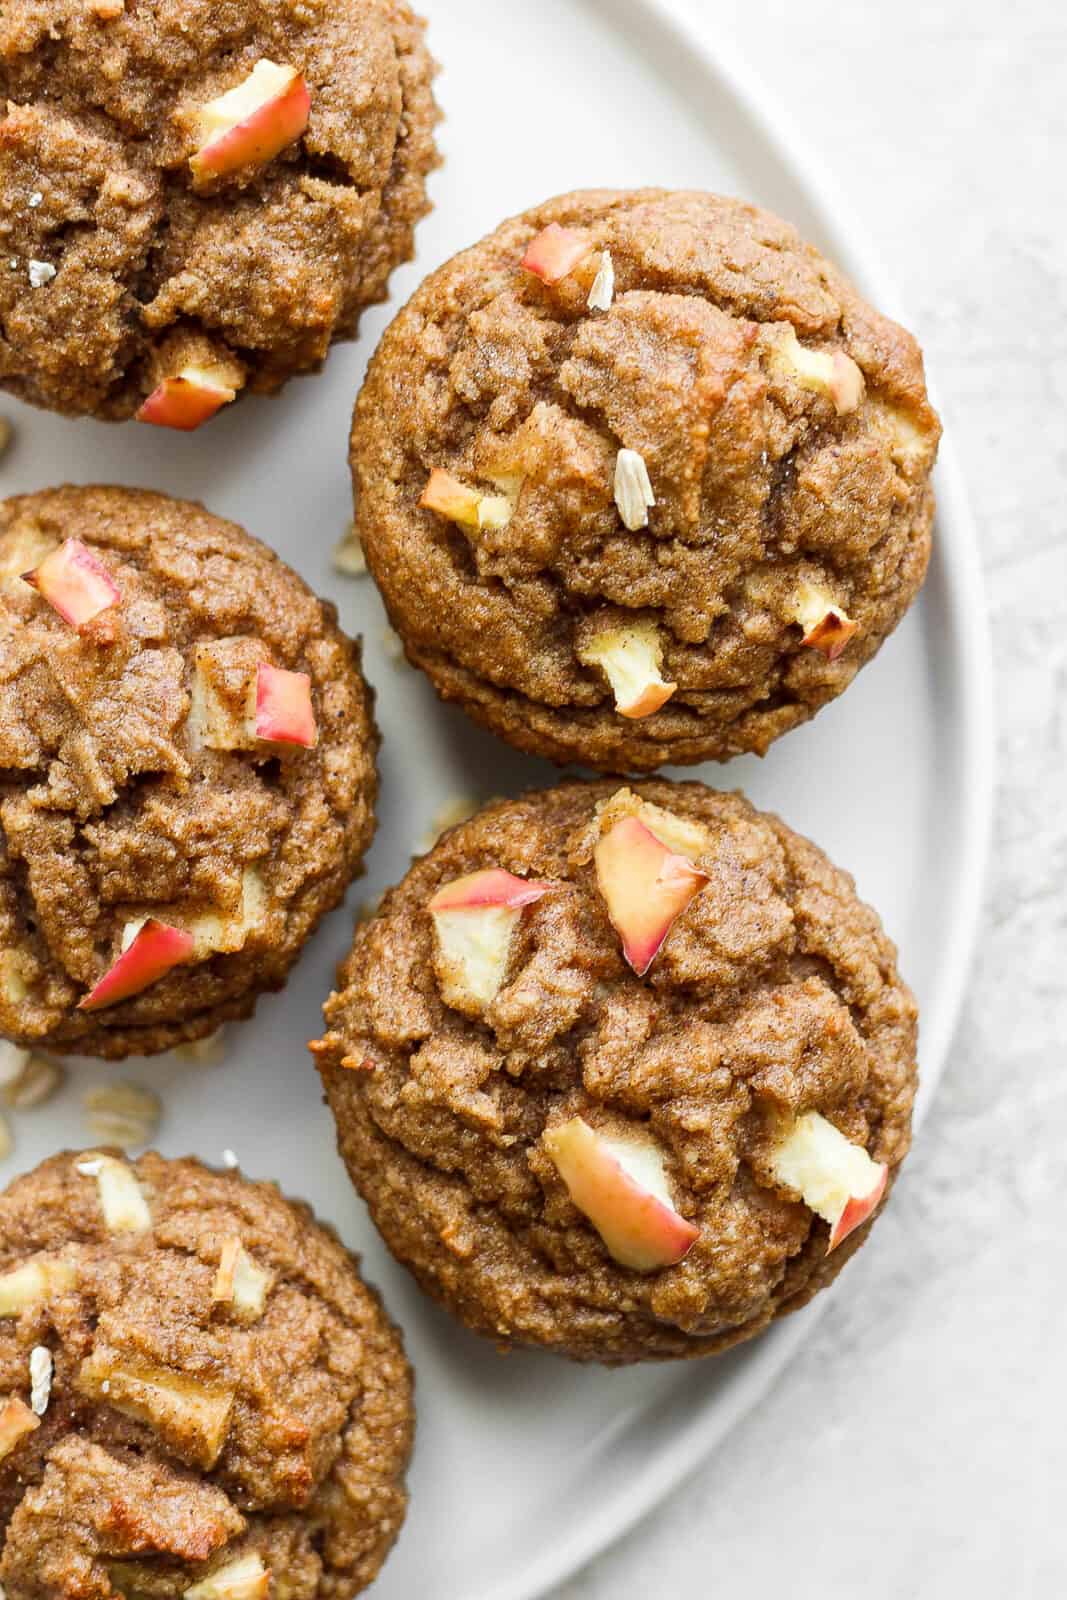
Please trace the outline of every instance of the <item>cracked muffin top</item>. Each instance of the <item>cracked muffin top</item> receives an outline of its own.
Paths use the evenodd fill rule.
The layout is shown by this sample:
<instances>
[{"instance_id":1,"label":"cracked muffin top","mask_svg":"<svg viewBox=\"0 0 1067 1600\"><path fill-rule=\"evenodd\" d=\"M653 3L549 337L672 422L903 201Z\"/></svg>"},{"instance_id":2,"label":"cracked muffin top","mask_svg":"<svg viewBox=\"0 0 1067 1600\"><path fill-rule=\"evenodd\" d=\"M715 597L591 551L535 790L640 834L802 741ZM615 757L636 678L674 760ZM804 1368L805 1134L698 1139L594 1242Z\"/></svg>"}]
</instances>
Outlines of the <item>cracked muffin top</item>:
<instances>
[{"instance_id":1,"label":"cracked muffin top","mask_svg":"<svg viewBox=\"0 0 1067 1600\"><path fill-rule=\"evenodd\" d=\"M151 1154L131 1165L113 1154L93 1152L54 1156L0 1194L0 1387L0 1580L9 1600L265 1600L269 1594L293 1600L348 1600L372 1582L399 1531L406 1505L403 1479L412 1440L412 1387L399 1336L358 1274L358 1263L303 1205L286 1200L274 1186Z\"/></svg>"},{"instance_id":2,"label":"cracked muffin top","mask_svg":"<svg viewBox=\"0 0 1067 1600\"><path fill-rule=\"evenodd\" d=\"M338 1128L339 1148L390 1249L465 1323L503 1343L535 1343L580 1359L616 1362L710 1354L753 1334L827 1285L859 1242L907 1150L916 1076L916 1009L876 915L857 898L852 880L776 818L698 784L644 783L634 788L576 783L492 805L445 836L360 929L325 1013L329 1032L313 1046Z\"/></svg>"},{"instance_id":3,"label":"cracked muffin top","mask_svg":"<svg viewBox=\"0 0 1067 1600\"><path fill-rule=\"evenodd\" d=\"M909 334L871 309L833 266L782 221L750 206L704 193L573 193L513 220L430 276L386 333L356 407L351 444L359 528L368 560L411 661L426 670L439 693L524 750L609 771L641 770L759 751L839 694L896 625L921 585L930 551L933 499L929 481L940 429L926 396L920 351Z\"/></svg>"},{"instance_id":4,"label":"cracked muffin top","mask_svg":"<svg viewBox=\"0 0 1067 1600\"><path fill-rule=\"evenodd\" d=\"M0 1032L20 1044L111 1057L159 1051L209 1034L225 1020L250 1014L260 991L278 988L318 920L341 899L373 834L377 737L357 647L336 627L335 613L263 544L196 505L145 492L103 487L59 489L0 502Z\"/></svg>"},{"instance_id":5,"label":"cracked muffin top","mask_svg":"<svg viewBox=\"0 0 1067 1600\"><path fill-rule=\"evenodd\" d=\"M424 179L436 163L431 63L419 23L402 0L9 0L0 11L0 98L8 103L0 138L0 384L27 401L58 411L192 428L245 389L269 391L320 364L333 340L354 336L362 307L384 298L391 270L412 255L414 223L428 210Z\"/></svg>"}]
</instances>

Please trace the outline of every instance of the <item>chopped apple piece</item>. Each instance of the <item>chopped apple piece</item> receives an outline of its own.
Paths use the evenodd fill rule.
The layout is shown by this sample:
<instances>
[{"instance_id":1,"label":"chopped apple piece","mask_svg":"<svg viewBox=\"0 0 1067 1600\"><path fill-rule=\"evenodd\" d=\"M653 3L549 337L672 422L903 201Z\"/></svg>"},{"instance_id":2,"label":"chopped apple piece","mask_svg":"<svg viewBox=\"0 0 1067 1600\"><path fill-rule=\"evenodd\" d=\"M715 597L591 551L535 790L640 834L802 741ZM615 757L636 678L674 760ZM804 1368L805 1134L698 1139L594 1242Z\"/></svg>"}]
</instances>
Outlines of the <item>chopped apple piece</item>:
<instances>
[{"instance_id":1,"label":"chopped apple piece","mask_svg":"<svg viewBox=\"0 0 1067 1600\"><path fill-rule=\"evenodd\" d=\"M590 253L590 245L587 236L553 222L531 240L521 263L523 268L552 287L568 276Z\"/></svg>"},{"instance_id":2,"label":"chopped apple piece","mask_svg":"<svg viewBox=\"0 0 1067 1600\"><path fill-rule=\"evenodd\" d=\"M198 148L189 163L197 182L223 177L250 166L265 165L304 134L309 120L311 97L305 79L294 67L278 65L265 58L260 60L242 83L201 107L198 114Z\"/></svg>"},{"instance_id":3,"label":"chopped apple piece","mask_svg":"<svg viewBox=\"0 0 1067 1600\"><path fill-rule=\"evenodd\" d=\"M265 1600L270 1592L271 1571L265 1568L260 1556L253 1554L229 1563L184 1592L183 1600Z\"/></svg>"},{"instance_id":4,"label":"chopped apple piece","mask_svg":"<svg viewBox=\"0 0 1067 1600\"><path fill-rule=\"evenodd\" d=\"M451 474L435 467L431 473L419 501L420 508L431 510L458 524L474 529L479 527L479 508L481 497L477 490L467 487Z\"/></svg>"},{"instance_id":5,"label":"chopped apple piece","mask_svg":"<svg viewBox=\"0 0 1067 1600\"><path fill-rule=\"evenodd\" d=\"M81 628L120 601L121 595L104 563L81 541L70 538L52 552L33 570L23 574L23 581L37 590L61 617L76 628Z\"/></svg>"},{"instance_id":6,"label":"chopped apple piece","mask_svg":"<svg viewBox=\"0 0 1067 1600\"><path fill-rule=\"evenodd\" d=\"M656 501L646 464L642 455L636 451L624 448L618 451L614 479L614 499L624 525L630 532L638 532L649 525L649 510L655 508Z\"/></svg>"},{"instance_id":7,"label":"chopped apple piece","mask_svg":"<svg viewBox=\"0 0 1067 1600\"><path fill-rule=\"evenodd\" d=\"M622 1265L646 1273L681 1262L699 1236L699 1229L676 1212L666 1175L663 1152L644 1134L635 1133L621 1139L597 1132L579 1117L546 1130L542 1140L576 1207L592 1222L613 1259Z\"/></svg>"},{"instance_id":8,"label":"chopped apple piece","mask_svg":"<svg viewBox=\"0 0 1067 1600\"><path fill-rule=\"evenodd\" d=\"M443 886L429 902L437 941L436 970L445 1004L475 1016L497 995L506 974L512 936L526 906L534 903L555 886L550 882L525 880L497 867L470 874Z\"/></svg>"},{"instance_id":9,"label":"chopped apple piece","mask_svg":"<svg viewBox=\"0 0 1067 1600\"><path fill-rule=\"evenodd\" d=\"M110 969L79 1003L78 1010L92 1011L116 1004L141 992L156 982L169 971L189 960L194 955L195 941L188 932L150 917L143 921Z\"/></svg>"},{"instance_id":10,"label":"chopped apple piece","mask_svg":"<svg viewBox=\"0 0 1067 1600\"><path fill-rule=\"evenodd\" d=\"M273 1282L273 1274L259 1266L245 1250L239 1238L233 1235L225 1240L212 1289L212 1302L220 1304L230 1304L247 1320L258 1320L264 1313L267 1295Z\"/></svg>"},{"instance_id":11,"label":"chopped apple piece","mask_svg":"<svg viewBox=\"0 0 1067 1600\"><path fill-rule=\"evenodd\" d=\"M792 324L782 323L773 326L772 358L780 370L787 371L800 386L823 395L831 400L838 414L842 415L855 411L865 398L865 384L862 372L854 360L842 351L815 351L801 345Z\"/></svg>"},{"instance_id":12,"label":"chopped apple piece","mask_svg":"<svg viewBox=\"0 0 1067 1600\"><path fill-rule=\"evenodd\" d=\"M647 972L674 923L709 878L685 856L672 851L636 816L623 817L602 837L594 850L598 883L611 921L622 940L625 959L640 977Z\"/></svg>"},{"instance_id":13,"label":"chopped apple piece","mask_svg":"<svg viewBox=\"0 0 1067 1600\"><path fill-rule=\"evenodd\" d=\"M26 957L15 951L7 950L0 953L0 992L10 1005L18 1006L25 1000L29 991L21 969Z\"/></svg>"},{"instance_id":14,"label":"chopped apple piece","mask_svg":"<svg viewBox=\"0 0 1067 1600\"><path fill-rule=\"evenodd\" d=\"M799 1192L805 1204L832 1227L827 1253L833 1250L872 1214L885 1192L889 1166L874 1162L863 1147L850 1142L833 1124L816 1112L806 1112L796 1119L772 1151L772 1167L777 1183Z\"/></svg>"},{"instance_id":15,"label":"chopped apple piece","mask_svg":"<svg viewBox=\"0 0 1067 1600\"><path fill-rule=\"evenodd\" d=\"M194 960L204 960L215 954L229 954L243 949L250 934L263 928L269 908L269 892L261 874L255 866L246 866L242 875L241 906L239 912L227 915L217 911L207 911L191 918L186 925L194 940Z\"/></svg>"},{"instance_id":16,"label":"chopped apple piece","mask_svg":"<svg viewBox=\"0 0 1067 1600\"><path fill-rule=\"evenodd\" d=\"M39 565L57 549L56 538L34 524L14 526L6 532L3 549L0 553L0 590L9 594L16 593L24 580L23 574Z\"/></svg>"},{"instance_id":17,"label":"chopped apple piece","mask_svg":"<svg viewBox=\"0 0 1067 1600\"><path fill-rule=\"evenodd\" d=\"M107 1230L114 1235L125 1233L138 1234L146 1231L152 1227L151 1214L143 1191L132 1169L124 1162L114 1157L97 1155L79 1164L78 1172L96 1179L101 1210Z\"/></svg>"},{"instance_id":18,"label":"chopped apple piece","mask_svg":"<svg viewBox=\"0 0 1067 1600\"><path fill-rule=\"evenodd\" d=\"M660 709L676 691L677 684L665 681L661 675L662 645L657 629L650 623L635 623L610 628L595 636L576 652L583 664L599 668L608 680L615 697L616 708L619 714L630 719L642 719Z\"/></svg>"},{"instance_id":19,"label":"chopped apple piece","mask_svg":"<svg viewBox=\"0 0 1067 1600\"><path fill-rule=\"evenodd\" d=\"M37 1429L40 1425L40 1420L31 1409L19 1397L11 1396L0 1412L0 1461L10 1455L24 1437Z\"/></svg>"},{"instance_id":20,"label":"chopped apple piece","mask_svg":"<svg viewBox=\"0 0 1067 1600\"><path fill-rule=\"evenodd\" d=\"M174 375L161 380L136 413L136 421L180 431L194 431L216 414L222 407L234 401L237 391L227 380L230 374L227 369L195 364L190 364Z\"/></svg>"},{"instance_id":21,"label":"chopped apple piece","mask_svg":"<svg viewBox=\"0 0 1067 1600\"><path fill-rule=\"evenodd\" d=\"M259 743L296 744L309 749L317 744L317 730L311 696L310 675L279 668L270 663L266 646L261 640L242 635L201 643L195 648L188 723L190 745L195 749L206 748L229 751L254 749Z\"/></svg>"},{"instance_id":22,"label":"chopped apple piece","mask_svg":"<svg viewBox=\"0 0 1067 1600\"><path fill-rule=\"evenodd\" d=\"M194 749L206 748L225 751L254 749L256 742L254 715L259 667L269 661L267 646L262 640L251 636L231 636L199 643L195 646L188 723L190 743Z\"/></svg>"},{"instance_id":23,"label":"chopped apple piece","mask_svg":"<svg viewBox=\"0 0 1067 1600\"><path fill-rule=\"evenodd\" d=\"M842 608L838 606L827 591L805 581L799 584L795 595L793 615L795 622L804 629L803 645L816 649L832 662L840 656L857 630L857 625Z\"/></svg>"},{"instance_id":24,"label":"chopped apple piece","mask_svg":"<svg viewBox=\"0 0 1067 1600\"><path fill-rule=\"evenodd\" d=\"M311 679L309 674L281 669L265 663L260 665L257 675L254 726L257 739L273 743L295 744L305 748L314 748L319 740L311 695Z\"/></svg>"},{"instance_id":25,"label":"chopped apple piece","mask_svg":"<svg viewBox=\"0 0 1067 1600\"><path fill-rule=\"evenodd\" d=\"M69 1291L75 1285L77 1274L72 1263L42 1256L0 1276L0 1317L19 1316L23 1311L32 1310Z\"/></svg>"},{"instance_id":26,"label":"chopped apple piece","mask_svg":"<svg viewBox=\"0 0 1067 1600\"><path fill-rule=\"evenodd\" d=\"M206 1470L215 1466L227 1437L235 1393L173 1369L137 1360L115 1359L99 1351L90 1355L81 1365L76 1385L82 1393L150 1426L185 1459L191 1459Z\"/></svg>"},{"instance_id":27,"label":"chopped apple piece","mask_svg":"<svg viewBox=\"0 0 1067 1600\"><path fill-rule=\"evenodd\" d=\"M622 788L597 808L601 833L606 833L621 817L634 816L668 849L694 862L709 848L709 832L703 824L682 817L640 797L628 788Z\"/></svg>"},{"instance_id":28,"label":"chopped apple piece","mask_svg":"<svg viewBox=\"0 0 1067 1600\"><path fill-rule=\"evenodd\" d=\"M513 515L519 486L512 487L504 479L501 484L507 491L497 495L485 495L465 485L443 469L433 469L419 502L421 508L430 510L471 531L497 531L507 526Z\"/></svg>"}]
</instances>

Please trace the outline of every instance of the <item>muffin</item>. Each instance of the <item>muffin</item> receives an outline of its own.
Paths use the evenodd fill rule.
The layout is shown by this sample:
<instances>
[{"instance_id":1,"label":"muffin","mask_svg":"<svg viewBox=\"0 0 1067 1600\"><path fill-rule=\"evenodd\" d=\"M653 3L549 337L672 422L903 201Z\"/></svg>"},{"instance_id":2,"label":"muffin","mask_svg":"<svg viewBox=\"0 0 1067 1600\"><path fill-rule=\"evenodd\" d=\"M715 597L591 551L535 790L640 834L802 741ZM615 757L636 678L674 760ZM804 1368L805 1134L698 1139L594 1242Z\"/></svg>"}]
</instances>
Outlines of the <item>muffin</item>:
<instances>
[{"instance_id":1,"label":"muffin","mask_svg":"<svg viewBox=\"0 0 1067 1600\"><path fill-rule=\"evenodd\" d=\"M293 1600L348 1600L372 1583L397 1535L407 1507L403 1480L413 1436L412 1379L397 1332L336 1237L274 1186L212 1171L196 1161L146 1155L132 1165L108 1152L56 1155L0 1194L0 1367L7 1400L0 1414L0 1578L8 1600L125 1595L151 1600L263 1600L269 1593Z\"/></svg>"},{"instance_id":2,"label":"muffin","mask_svg":"<svg viewBox=\"0 0 1067 1600\"><path fill-rule=\"evenodd\" d=\"M391 271L412 255L414 225L427 210L426 175L435 166L433 68L420 23L401 0L232 0L78 0L43 6L35 0L11 0L0 10L0 97L8 106L0 127L0 249L7 260L0 282L0 385L29 402L65 413L191 429L244 391L274 392L291 376L319 368L332 342L354 336L362 308L385 297Z\"/></svg>"},{"instance_id":3,"label":"muffin","mask_svg":"<svg viewBox=\"0 0 1067 1600\"><path fill-rule=\"evenodd\" d=\"M19 1044L114 1058L162 1050L209 1035L225 1020L249 1015L260 992L279 988L318 920L341 899L373 835L377 737L357 647L338 630L334 607L319 600L267 547L196 505L125 488L62 488L0 502L0 1033Z\"/></svg>"},{"instance_id":4,"label":"muffin","mask_svg":"<svg viewBox=\"0 0 1067 1600\"><path fill-rule=\"evenodd\" d=\"M573 193L508 222L430 277L386 333L356 407L351 446L360 536L395 629L439 693L524 751L616 773L760 752L842 692L899 621L920 587L929 557L934 501L929 481L940 429L926 396L920 351L911 336L870 308L830 262L769 213L706 193Z\"/></svg>"},{"instance_id":5,"label":"muffin","mask_svg":"<svg viewBox=\"0 0 1067 1600\"><path fill-rule=\"evenodd\" d=\"M346 1166L392 1252L463 1323L503 1344L536 1344L579 1359L611 1363L712 1354L755 1334L827 1285L860 1243L907 1149L916 1077L916 1009L876 915L857 898L852 879L776 818L701 785L652 781L635 788L575 783L494 804L443 837L361 927L325 1013L329 1031L314 1046Z\"/></svg>"}]
</instances>

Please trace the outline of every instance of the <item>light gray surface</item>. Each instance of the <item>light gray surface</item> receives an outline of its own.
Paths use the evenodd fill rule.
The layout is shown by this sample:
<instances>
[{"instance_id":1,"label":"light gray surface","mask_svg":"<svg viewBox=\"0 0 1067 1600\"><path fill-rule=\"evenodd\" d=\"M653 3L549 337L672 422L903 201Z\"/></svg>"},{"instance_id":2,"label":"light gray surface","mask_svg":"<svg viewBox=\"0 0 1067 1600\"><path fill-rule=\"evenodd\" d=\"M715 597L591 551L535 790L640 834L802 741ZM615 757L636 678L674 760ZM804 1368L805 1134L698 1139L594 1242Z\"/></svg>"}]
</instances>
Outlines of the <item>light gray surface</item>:
<instances>
[{"instance_id":1,"label":"light gray surface","mask_svg":"<svg viewBox=\"0 0 1067 1600\"><path fill-rule=\"evenodd\" d=\"M939 0L903 8L886 0L688 0L756 69L806 131L909 306L970 484L994 618L1001 781L993 860L980 958L945 1081L873 1244L849 1269L850 1282L778 1385L710 1463L675 1498L559 1594L559 1600L655 1600L682 1592L796 1600L978 1600L1067 1594L1065 1379L1067 1320L1062 1188L1067 1140L1067 444L1067 237L1061 165L1067 157L1067 13L1062 0Z\"/></svg>"}]
</instances>

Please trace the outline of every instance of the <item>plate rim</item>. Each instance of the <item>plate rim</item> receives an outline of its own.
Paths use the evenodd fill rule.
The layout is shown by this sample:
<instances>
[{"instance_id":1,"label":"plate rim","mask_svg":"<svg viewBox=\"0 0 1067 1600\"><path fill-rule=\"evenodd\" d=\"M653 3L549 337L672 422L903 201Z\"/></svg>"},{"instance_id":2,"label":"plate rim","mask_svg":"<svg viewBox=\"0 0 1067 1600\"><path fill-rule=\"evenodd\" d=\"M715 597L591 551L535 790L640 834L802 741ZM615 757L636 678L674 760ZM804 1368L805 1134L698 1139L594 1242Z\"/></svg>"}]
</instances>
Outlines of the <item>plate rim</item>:
<instances>
[{"instance_id":1,"label":"plate rim","mask_svg":"<svg viewBox=\"0 0 1067 1600\"><path fill-rule=\"evenodd\" d=\"M990 626L976 531L959 463L950 436L942 440L937 470L939 539L937 549L955 613L968 615L968 628L955 630L947 646L961 689L962 720L958 728L961 807L959 838L960 871L954 876L945 924L948 933L939 1011L923 1037L922 1091L913 1122L918 1131L943 1073L959 1022L978 940L992 838L995 789L995 727ZM833 1288L760 1339L763 1356L719 1395L713 1413L697 1407L692 1421L627 1494L617 1495L555 1540L549 1552L514 1581L478 1592L476 1600L539 1600L583 1568L652 1511L709 1456L777 1380L834 1296ZM639 26L660 28L674 48L689 53L712 88L733 102L748 130L768 146L776 163L816 216L828 250L877 304L894 310L899 304L891 279L874 251L834 221L849 214L824 163L734 47L712 40L710 26L680 0L611 0L628 32ZM606 0L592 0L599 10Z\"/></svg>"}]
</instances>

